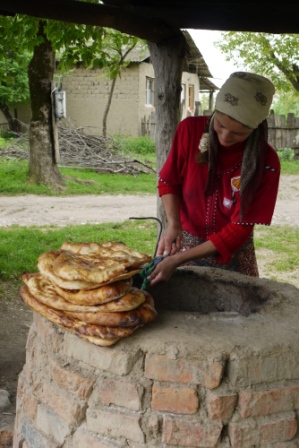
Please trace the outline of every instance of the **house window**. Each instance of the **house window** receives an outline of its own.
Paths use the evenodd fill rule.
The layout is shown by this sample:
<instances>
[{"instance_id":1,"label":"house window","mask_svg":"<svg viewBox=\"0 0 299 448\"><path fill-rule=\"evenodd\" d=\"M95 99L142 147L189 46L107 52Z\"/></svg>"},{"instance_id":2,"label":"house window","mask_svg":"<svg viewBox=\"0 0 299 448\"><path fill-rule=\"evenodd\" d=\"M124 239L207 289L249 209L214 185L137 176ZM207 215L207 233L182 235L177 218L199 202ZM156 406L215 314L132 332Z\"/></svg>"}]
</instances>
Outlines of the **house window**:
<instances>
[{"instance_id":1,"label":"house window","mask_svg":"<svg viewBox=\"0 0 299 448\"><path fill-rule=\"evenodd\" d=\"M154 106L154 78L146 77L146 105L149 105Z\"/></svg>"},{"instance_id":2,"label":"house window","mask_svg":"<svg viewBox=\"0 0 299 448\"><path fill-rule=\"evenodd\" d=\"M194 85L189 85L188 92L189 92L188 99L188 108L190 111L194 111Z\"/></svg>"}]
</instances>

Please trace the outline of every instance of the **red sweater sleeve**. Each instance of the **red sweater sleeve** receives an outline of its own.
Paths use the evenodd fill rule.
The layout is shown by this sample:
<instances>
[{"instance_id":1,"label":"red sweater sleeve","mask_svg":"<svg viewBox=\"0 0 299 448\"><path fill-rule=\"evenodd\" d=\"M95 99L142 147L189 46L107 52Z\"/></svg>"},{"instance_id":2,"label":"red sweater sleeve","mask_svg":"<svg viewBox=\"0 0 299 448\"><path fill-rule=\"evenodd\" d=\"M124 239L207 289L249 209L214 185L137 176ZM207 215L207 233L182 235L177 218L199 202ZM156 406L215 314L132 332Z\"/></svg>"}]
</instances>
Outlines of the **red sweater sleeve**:
<instances>
[{"instance_id":1,"label":"red sweater sleeve","mask_svg":"<svg viewBox=\"0 0 299 448\"><path fill-rule=\"evenodd\" d=\"M220 263L226 264L230 262L232 258L232 256L239 248L243 246L250 236L253 230L254 225L241 225L232 223L228 223L220 232L210 235L207 239L211 241L216 248L220 255L217 257Z\"/></svg>"},{"instance_id":2,"label":"red sweater sleeve","mask_svg":"<svg viewBox=\"0 0 299 448\"><path fill-rule=\"evenodd\" d=\"M165 183L159 179L158 184L158 192L160 197L167 194L174 194L178 196L181 196L181 186L179 185L169 185Z\"/></svg>"}]
</instances>

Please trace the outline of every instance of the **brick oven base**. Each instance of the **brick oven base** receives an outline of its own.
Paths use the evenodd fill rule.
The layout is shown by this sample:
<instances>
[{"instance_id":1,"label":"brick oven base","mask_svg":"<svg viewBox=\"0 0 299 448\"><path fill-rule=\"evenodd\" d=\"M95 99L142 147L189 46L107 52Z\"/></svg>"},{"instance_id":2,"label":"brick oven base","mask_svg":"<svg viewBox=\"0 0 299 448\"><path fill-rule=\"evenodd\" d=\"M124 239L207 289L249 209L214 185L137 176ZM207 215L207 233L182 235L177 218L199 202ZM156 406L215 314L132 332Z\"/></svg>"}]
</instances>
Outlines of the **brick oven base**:
<instances>
[{"instance_id":1,"label":"brick oven base","mask_svg":"<svg viewBox=\"0 0 299 448\"><path fill-rule=\"evenodd\" d=\"M14 448L142 448L172 447L243 448L299 448L298 424L299 404L299 290L292 286L262 279L257 279L216 269L200 268L181 268L170 281L151 290L158 313L157 319L111 347L99 347L88 343L54 325L36 313L28 336L25 367L19 377L14 438Z\"/></svg>"}]
</instances>

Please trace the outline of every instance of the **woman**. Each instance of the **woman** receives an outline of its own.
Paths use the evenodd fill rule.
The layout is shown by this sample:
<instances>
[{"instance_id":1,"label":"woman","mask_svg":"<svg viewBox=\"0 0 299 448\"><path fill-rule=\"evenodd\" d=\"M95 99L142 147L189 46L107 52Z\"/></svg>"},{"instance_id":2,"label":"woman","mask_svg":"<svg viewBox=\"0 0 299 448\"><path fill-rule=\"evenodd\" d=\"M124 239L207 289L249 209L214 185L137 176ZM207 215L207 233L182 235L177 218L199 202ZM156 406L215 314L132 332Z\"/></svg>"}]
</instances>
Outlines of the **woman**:
<instances>
[{"instance_id":1,"label":"woman","mask_svg":"<svg viewBox=\"0 0 299 448\"><path fill-rule=\"evenodd\" d=\"M210 117L189 117L182 121L177 128L169 155L159 175L158 189L166 214L168 226L159 243L157 254L165 256L148 278L152 285L169 279L177 267L185 265L211 266L230 270L253 276L258 276L258 271L253 240L254 224L270 225L277 197L280 172L280 163L276 152L267 142L267 118L275 89L273 84L264 76L243 72L237 72L232 74L219 91L216 100L215 113Z\"/></svg>"}]
</instances>

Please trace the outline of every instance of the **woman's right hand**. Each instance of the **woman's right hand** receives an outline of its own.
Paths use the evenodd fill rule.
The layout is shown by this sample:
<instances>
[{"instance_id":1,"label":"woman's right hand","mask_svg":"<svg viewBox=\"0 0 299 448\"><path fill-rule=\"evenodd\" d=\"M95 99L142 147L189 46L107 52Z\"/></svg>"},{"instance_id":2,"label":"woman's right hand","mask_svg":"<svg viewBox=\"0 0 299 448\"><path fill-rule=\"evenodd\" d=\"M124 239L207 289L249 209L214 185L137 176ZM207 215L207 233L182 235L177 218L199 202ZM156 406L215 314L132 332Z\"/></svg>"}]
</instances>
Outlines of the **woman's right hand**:
<instances>
[{"instance_id":1,"label":"woman's right hand","mask_svg":"<svg viewBox=\"0 0 299 448\"><path fill-rule=\"evenodd\" d=\"M162 235L158 245L157 256L162 256L173 255L179 252L183 247L184 240L182 230L180 227L176 227L168 226L168 227L164 234Z\"/></svg>"}]
</instances>

